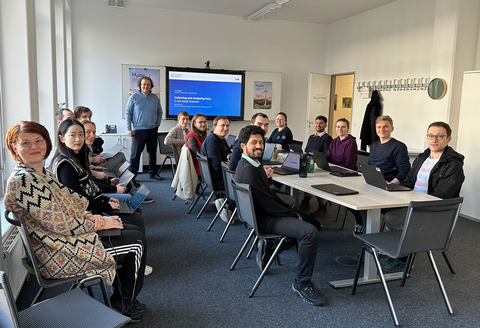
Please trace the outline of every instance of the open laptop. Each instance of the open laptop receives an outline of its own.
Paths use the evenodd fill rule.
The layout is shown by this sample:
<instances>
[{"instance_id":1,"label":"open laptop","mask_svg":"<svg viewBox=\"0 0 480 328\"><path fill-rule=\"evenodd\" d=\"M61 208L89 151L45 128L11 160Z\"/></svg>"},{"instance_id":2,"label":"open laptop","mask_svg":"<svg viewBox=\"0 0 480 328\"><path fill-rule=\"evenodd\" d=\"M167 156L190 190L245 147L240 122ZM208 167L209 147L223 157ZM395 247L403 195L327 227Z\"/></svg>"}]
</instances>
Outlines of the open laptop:
<instances>
[{"instance_id":1,"label":"open laptop","mask_svg":"<svg viewBox=\"0 0 480 328\"><path fill-rule=\"evenodd\" d=\"M226 142L229 148L233 148L232 147L236 139L236 136L231 134L229 134L226 139Z\"/></svg>"},{"instance_id":2,"label":"open laptop","mask_svg":"<svg viewBox=\"0 0 480 328\"><path fill-rule=\"evenodd\" d=\"M124 186L128 186L127 185L135 176L131 171L127 170L125 170L121 175L119 178L119 180L114 184L117 185L123 183L125 183Z\"/></svg>"},{"instance_id":3,"label":"open laptop","mask_svg":"<svg viewBox=\"0 0 480 328\"><path fill-rule=\"evenodd\" d=\"M289 146L290 151L298 153L303 153L302 146L297 144L288 144L288 148Z\"/></svg>"},{"instance_id":4,"label":"open laptop","mask_svg":"<svg viewBox=\"0 0 480 328\"><path fill-rule=\"evenodd\" d=\"M319 184L317 185L311 185L313 188L330 193L336 195L340 196L343 195L351 195L360 193L358 191L347 188L333 184Z\"/></svg>"},{"instance_id":5,"label":"open laptop","mask_svg":"<svg viewBox=\"0 0 480 328\"><path fill-rule=\"evenodd\" d=\"M110 149L107 152L100 154L106 159L110 158L114 156L119 152L122 151L125 147L122 145L117 143Z\"/></svg>"},{"instance_id":6,"label":"open laptop","mask_svg":"<svg viewBox=\"0 0 480 328\"><path fill-rule=\"evenodd\" d=\"M130 165L131 164L127 161L125 161L118 169L116 172L104 171L110 178L118 178L127 170Z\"/></svg>"},{"instance_id":7,"label":"open laptop","mask_svg":"<svg viewBox=\"0 0 480 328\"><path fill-rule=\"evenodd\" d=\"M262 165L277 165L280 163L277 161L272 161L274 150L276 147L276 145L271 143L266 143L264 149L262 160Z\"/></svg>"},{"instance_id":8,"label":"open laptop","mask_svg":"<svg viewBox=\"0 0 480 328\"><path fill-rule=\"evenodd\" d=\"M344 168L329 164L324 154L324 153L318 151L312 150L311 152L313 153L315 164L316 162L317 167L326 171L330 172L330 174L342 177L354 176L358 176L359 175L357 171Z\"/></svg>"},{"instance_id":9,"label":"open laptop","mask_svg":"<svg viewBox=\"0 0 480 328\"><path fill-rule=\"evenodd\" d=\"M400 185L387 183L380 169L376 167L366 164L360 164L360 170L367 184L389 191L410 191L411 189Z\"/></svg>"},{"instance_id":10,"label":"open laptop","mask_svg":"<svg viewBox=\"0 0 480 328\"><path fill-rule=\"evenodd\" d=\"M124 213L133 213L142 203L145 199L150 193L150 192L147 187L143 184L142 184L135 193L129 200L128 202L120 202L120 209L118 210L113 210L109 213L115 214L113 215Z\"/></svg>"},{"instance_id":11,"label":"open laptop","mask_svg":"<svg viewBox=\"0 0 480 328\"><path fill-rule=\"evenodd\" d=\"M291 152L292 153L288 153L286 158L281 167L274 168L274 173L276 173L282 175L286 175L297 174L299 173L300 161L300 154Z\"/></svg>"}]
</instances>

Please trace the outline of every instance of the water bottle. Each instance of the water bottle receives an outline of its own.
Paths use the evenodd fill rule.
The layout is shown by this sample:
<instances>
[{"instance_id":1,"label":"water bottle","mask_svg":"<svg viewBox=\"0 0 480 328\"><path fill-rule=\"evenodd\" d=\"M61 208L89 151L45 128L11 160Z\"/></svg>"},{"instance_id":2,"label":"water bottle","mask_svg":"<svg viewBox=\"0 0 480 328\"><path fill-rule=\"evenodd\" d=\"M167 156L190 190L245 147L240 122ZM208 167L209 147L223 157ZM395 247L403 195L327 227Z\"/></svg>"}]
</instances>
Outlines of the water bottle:
<instances>
[{"instance_id":1,"label":"water bottle","mask_svg":"<svg viewBox=\"0 0 480 328\"><path fill-rule=\"evenodd\" d=\"M301 178L305 178L307 177L307 173L308 167L307 169L308 163L308 158L307 154L303 153L302 153L300 157L299 173L299 177Z\"/></svg>"},{"instance_id":2,"label":"water bottle","mask_svg":"<svg viewBox=\"0 0 480 328\"><path fill-rule=\"evenodd\" d=\"M314 160L313 155L309 154L308 157L308 173L313 173L314 171Z\"/></svg>"},{"instance_id":3,"label":"water bottle","mask_svg":"<svg viewBox=\"0 0 480 328\"><path fill-rule=\"evenodd\" d=\"M278 151L275 145L273 152L272 160L275 161L279 160L278 159Z\"/></svg>"}]
</instances>

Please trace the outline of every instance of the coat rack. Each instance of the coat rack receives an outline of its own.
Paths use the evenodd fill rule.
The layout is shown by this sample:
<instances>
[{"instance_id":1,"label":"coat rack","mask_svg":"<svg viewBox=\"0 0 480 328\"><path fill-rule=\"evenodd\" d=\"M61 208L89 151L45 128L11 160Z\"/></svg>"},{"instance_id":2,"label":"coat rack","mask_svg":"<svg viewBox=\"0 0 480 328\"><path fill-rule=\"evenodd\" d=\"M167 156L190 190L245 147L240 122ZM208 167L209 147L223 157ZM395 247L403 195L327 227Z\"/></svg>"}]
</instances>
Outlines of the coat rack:
<instances>
[{"instance_id":1,"label":"coat rack","mask_svg":"<svg viewBox=\"0 0 480 328\"><path fill-rule=\"evenodd\" d=\"M416 78L398 79L388 80L368 81L358 82L357 86L357 90L360 92L363 88L367 87L371 91L375 90L384 91L408 91L427 90L430 80L429 76L428 78Z\"/></svg>"}]
</instances>

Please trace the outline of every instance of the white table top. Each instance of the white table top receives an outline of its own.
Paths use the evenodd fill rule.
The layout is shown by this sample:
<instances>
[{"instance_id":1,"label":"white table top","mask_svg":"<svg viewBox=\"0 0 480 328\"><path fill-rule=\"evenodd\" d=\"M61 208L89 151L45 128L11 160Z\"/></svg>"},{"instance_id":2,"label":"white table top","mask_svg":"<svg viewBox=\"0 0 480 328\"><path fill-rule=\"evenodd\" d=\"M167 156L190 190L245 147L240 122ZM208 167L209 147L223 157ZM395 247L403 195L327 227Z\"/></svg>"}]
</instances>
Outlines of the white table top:
<instances>
[{"instance_id":1,"label":"white table top","mask_svg":"<svg viewBox=\"0 0 480 328\"><path fill-rule=\"evenodd\" d=\"M314 173L308 173L307 178L300 178L298 174L290 175L282 175L274 174L272 178L276 181L291 187L322 198L355 210L362 210L397 207L404 207L409 205L410 201L425 201L438 200L439 198L416 191L404 191L390 192L367 184L362 176L352 177L340 177L334 176L316 167ZM312 188L311 185L320 184L328 184L330 183L358 191L360 194L350 195L338 196Z\"/></svg>"}]
</instances>

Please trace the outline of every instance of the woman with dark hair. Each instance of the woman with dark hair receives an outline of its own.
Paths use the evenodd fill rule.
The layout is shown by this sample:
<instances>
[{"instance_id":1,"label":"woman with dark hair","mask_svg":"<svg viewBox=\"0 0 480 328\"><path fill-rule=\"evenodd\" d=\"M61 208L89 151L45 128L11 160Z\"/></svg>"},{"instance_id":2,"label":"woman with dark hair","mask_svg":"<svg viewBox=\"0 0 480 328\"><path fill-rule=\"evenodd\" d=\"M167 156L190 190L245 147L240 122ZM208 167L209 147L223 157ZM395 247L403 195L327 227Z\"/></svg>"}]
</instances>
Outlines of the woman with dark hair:
<instances>
[{"instance_id":1,"label":"woman with dark hair","mask_svg":"<svg viewBox=\"0 0 480 328\"><path fill-rule=\"evenodd\" d=\"M205 115L201 114L202 113L198 113L193 116L191 124L191 128L190 132L186 135L185 142L186 147L190 150L193 159L195 164L195 169L199 177L201 174L198 162L196 158L197 153L200 152L202 144L205 139L207 135L207 123Z\"/></svg>"},{"instance_id":2,"label":"woman with dark hair","mask_svg":"<svg viewBox=\"0 0 480 328\"><path fill-rule=\"evenodd\" d=\"M35 122L22 121L9 128L6 137L6 145L17 164L8 181L4 203L7 209L23 216L25 220L33 248L39 262L41 275L49 279L60 279L85 274L89 276L100 275L115 289L111 298L112 306L135 321L140 321L142 317L141 313L146 307L135 299L143 286L143 273L145 268L144 237L137 227L125 225L115 216L110 217L93 214L87 211L88 200L60 183L47 173L43 166L43 162L51 152L52 145L48 132L43 126ZM95 231L114 228L123 229L121 236L111 236L106 240L101 240ZM122 268L116 272L115 263L121 264Z\"/></svg>"},{"instance_id":3,"label":"woman with dark hair","mask_svg":"<svg viewBox=\"0 0 480 328\"><path fill-rule=\"evenodd\" d=\"M279 112L276 116L275 123L277 127L272 133L266 142L269 143L273 143L282 145L282 149L289 150L288 144L291 144L293 140L293 135L291 131L287 126L287 115L283 112Z\"/></svg>"},{"instance_id":4,"label":"woman with dark hair","mask_svg":"<svg viewBox=\"0 0 480 328\"><path fill-rule=\"evenodd\" d=\"M115 210L120 209L119 200L105 196L91 178L91 175L88 163L88 156L85 141L85 133L84 126L78 121L71 119L67 119L60 124L58 131L57 149L55 154L49 167L50 171L55 175L60 182L89 200L88 209L97 214L105 213L115 214ZM145 225L144 218L138 210L131 214L122 214L122 221L135 225L139 227L143 234L145 234Z\"/></svg>"}]
</instances>

